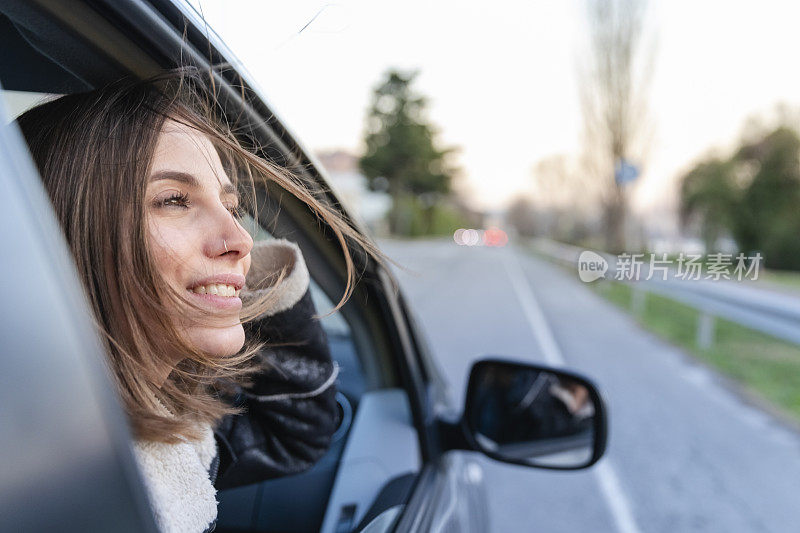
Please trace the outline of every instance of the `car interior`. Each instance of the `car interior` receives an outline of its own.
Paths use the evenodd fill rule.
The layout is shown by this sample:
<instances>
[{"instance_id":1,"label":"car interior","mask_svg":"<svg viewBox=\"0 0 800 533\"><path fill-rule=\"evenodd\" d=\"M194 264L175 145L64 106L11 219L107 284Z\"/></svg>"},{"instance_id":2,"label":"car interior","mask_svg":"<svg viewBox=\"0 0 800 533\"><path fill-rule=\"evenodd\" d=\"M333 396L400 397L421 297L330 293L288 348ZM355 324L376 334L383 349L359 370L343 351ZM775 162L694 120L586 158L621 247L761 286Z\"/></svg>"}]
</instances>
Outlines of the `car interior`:
<instances>
[{"instance_id":1,"label":"car interior","mask_svg":"<svg viewBox=\"0 0 800 533\"><path fill-rule=\"evenodd\" d=\"M378 511L407 496L424 455L414 421L421 419L405 390L409 372L420 372L429 379L429 362L405 365L399 348L412 342L390 326L398 312L382 295L388 281L362 264L363 278L351 301L342 310L321 319L330 341L331 352L341 369L337 388L342 422L326 455L309 472L220 492L217 531L352 531L364 526ZM11 119L45 97L92 89L124 75L144 76L171 65L177 47L185 54L199 53L191 43L193 29L182 39L176 30L179 12L167 2L162 7L162 19L153 21L152 9L117 13L98 4L75 2L75 10L57 12L48 2L1 1L0 6L0 38L5 52L0 55L0 80L5 104ZM344 290L344 266L338 246L307 209L278 191L262 190L263 209L259 221L252 221L258 239L288 238L301 244L312 276L312 295L320 313L327 313ZM254 135L260 135L266 157L301 170L307 181L324 195L317 172L307 156L260 99L246 102L255 117ZM391 436L391 445L376 446L376 435ZM241 99L241 93L231 90L230 100ZM213 64L215 51L208 50Z\"/></svg>"}]
</instances>

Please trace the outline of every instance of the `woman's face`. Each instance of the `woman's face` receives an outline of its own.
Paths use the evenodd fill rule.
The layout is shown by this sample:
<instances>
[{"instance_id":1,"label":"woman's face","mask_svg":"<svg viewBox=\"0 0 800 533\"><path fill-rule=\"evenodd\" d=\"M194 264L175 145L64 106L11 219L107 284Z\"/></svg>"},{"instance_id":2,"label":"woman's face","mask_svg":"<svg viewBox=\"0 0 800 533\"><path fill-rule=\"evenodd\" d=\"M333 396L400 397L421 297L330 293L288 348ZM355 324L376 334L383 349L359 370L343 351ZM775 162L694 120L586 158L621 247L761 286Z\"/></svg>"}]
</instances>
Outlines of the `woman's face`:
<instances>
[{"instance_id":1,"label":"woman's face","mask_svg":"<svg viewBox=\"0 0 800 533\"><path fill-rule=\"evenodd\" d=\"M202 307L202 313L187 307L176 308L174 320L179 329L194 346L210 355L222 356L236 354L244 344L244 332L238 316L243 303L238 296L251 262L252 239L232 214L238 206L238 196L210 140L204 134L167 119L158 140L146 191L146 217L152 249L158 271L171 287Z\"/></svg>"}]
</instances>

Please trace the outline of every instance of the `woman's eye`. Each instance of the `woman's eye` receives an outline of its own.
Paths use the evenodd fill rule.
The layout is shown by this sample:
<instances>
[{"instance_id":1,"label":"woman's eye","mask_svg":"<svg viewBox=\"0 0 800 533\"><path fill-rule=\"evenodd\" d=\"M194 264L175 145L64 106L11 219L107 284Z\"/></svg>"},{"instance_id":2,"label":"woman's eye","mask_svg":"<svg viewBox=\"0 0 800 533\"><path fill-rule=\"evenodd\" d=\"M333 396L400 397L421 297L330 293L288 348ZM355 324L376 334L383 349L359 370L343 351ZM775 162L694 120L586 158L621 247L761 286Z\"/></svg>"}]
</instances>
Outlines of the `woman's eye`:
<instances>
[{"instance_id":1,"label":"woman's eye","mask_svg":"<svg viewBox=\"0 0 800 533\"><path fill-rule=\"evenodd\" d=\"M188 203L188 195L184 193L177 193L156 202L160 206L169 207L173 206L182 207L187 207Z\"/></svg>"},{"instance_id":2,"label":"woman's eye","mask_svg":"<svg viewBox=\"0 0 800 533\"><path fill-rule=\"evenodd\" d=\"M165 198L156 200L155 203L157 207L173 207L188 208L190 203L188 194L184 193L175 193ZM225 208L236 218L240 218L243 214L242 208L237 205L230 205Z\"/></svg>"}]
</instances>

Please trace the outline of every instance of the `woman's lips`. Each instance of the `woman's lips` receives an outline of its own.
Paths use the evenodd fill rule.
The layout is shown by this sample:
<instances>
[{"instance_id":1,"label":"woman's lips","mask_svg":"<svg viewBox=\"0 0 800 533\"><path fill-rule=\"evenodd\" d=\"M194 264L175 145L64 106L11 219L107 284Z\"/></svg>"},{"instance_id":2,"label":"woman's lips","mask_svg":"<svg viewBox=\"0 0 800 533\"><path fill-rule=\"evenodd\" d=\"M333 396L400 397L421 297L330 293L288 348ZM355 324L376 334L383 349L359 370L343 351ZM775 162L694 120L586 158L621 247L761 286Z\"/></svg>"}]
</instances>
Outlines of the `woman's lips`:
<instances>
[{"instance_id":1,"label":"woman's lips","mask_svg":"<svg viewBox=\"0 0 800 533\"><path fill-rule=\"evenodd\" d=\"M199 294L191 291L187 291L195 300L203 303L206 305L222 310L240 310L242 307L242 300L237 296L232 296L232 297L209 294Z\"/></svg>"}]
</instances>

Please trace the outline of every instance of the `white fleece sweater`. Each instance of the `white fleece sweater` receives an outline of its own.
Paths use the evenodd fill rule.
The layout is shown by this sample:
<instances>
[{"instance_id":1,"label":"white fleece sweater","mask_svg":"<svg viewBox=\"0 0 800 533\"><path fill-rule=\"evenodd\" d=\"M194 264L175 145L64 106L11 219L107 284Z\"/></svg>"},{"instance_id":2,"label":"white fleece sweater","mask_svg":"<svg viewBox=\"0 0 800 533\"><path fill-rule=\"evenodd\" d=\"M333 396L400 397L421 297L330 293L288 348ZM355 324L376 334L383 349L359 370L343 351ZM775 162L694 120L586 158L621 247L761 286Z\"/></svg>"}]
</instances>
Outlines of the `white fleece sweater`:
<instances>
[{"instance_id":1,"label":"white fleece sweater","mask_svg":"<svg viewBox=\"0 0 800 533\"><path fill-rule=\"evenodd\" d=\"M187 441L176 444L169 444L157 442L138 441L134 442L134 456L143 475L152 510L160 530L164 533L194 533L203 532L216 519L217 513L216 491L209 478L208 470L217 452L213 432L210 426L202 426L203 437L201 441Z\"/></svg>"}]
</instances>

